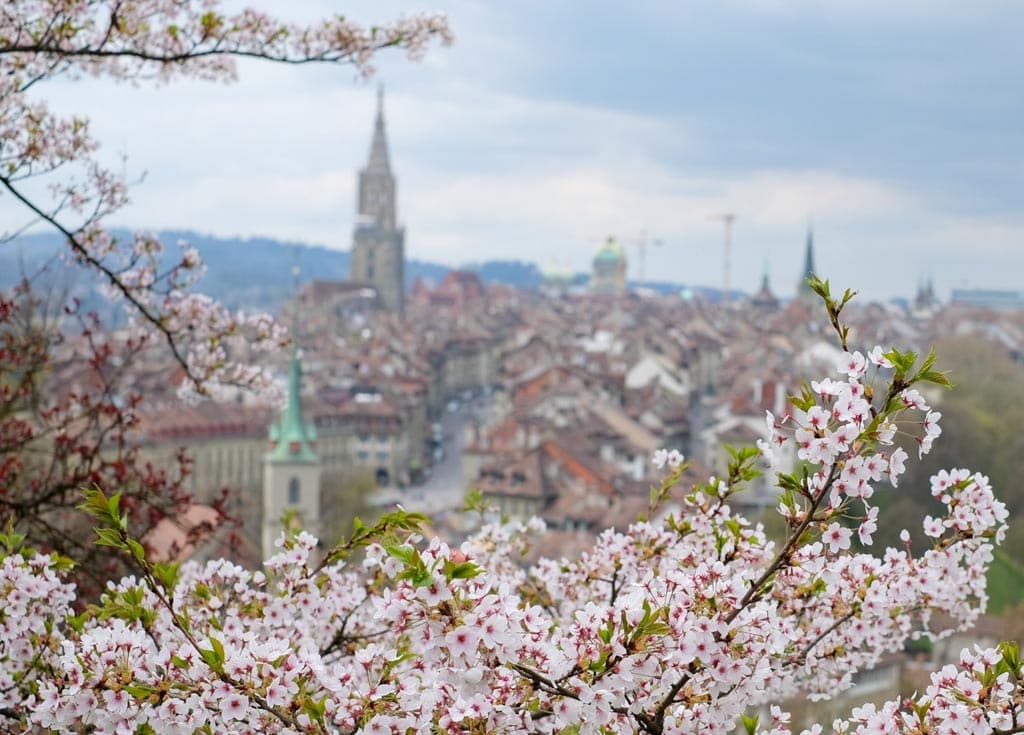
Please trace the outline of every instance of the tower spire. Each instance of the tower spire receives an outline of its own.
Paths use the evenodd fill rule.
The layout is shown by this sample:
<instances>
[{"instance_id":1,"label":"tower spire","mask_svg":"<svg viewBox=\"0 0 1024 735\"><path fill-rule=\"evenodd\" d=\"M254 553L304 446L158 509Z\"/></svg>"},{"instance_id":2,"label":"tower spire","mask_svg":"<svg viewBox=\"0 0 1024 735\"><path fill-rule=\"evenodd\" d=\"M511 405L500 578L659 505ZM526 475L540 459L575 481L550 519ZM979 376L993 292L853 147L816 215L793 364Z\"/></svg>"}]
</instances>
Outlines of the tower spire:
<instances>
[{"instance_id":1,"label":"tower spire","mask_svg":"<svg viewBox=\"0 0 1024 735\"><path fill-rule=\"evenodd\" d=\"M262 501L262 550L264 559L276 553L275 539L280 537L283 519L294 514L305 529L317 536L320 532L321 497L320 484L322 465L314 447L316 436L314 425L303 422L301 402L301 371L296 344L293 340L288 386L288 399L278 422L270 427L271 450L263 458L264 467Z\"/></svg>"},{"instance_id":2,"label":"tower spire","mask_svg":"<svg viewBox=\"0 0 1024 735\"><path fill-rule=\"evenodd\" d=\"M272 462L317 462L318 458L313 446L316 439L315 427L305 424L302 416L301 395L301 366L298 358L297 345L293 340L288 383L287 402L277 423L271 426L270 433L272 448L266 459Z\"/></svg>"},{"instance_id":3,"label":"tower spire","mask_svg":"<svg viewBox=\"0 0 1024 735\"><path fill-rule=\"evenodd\" d=\"M367 168L367 171L390 173L390 168L384 116L384 92L383 83L378 87L377 100L377 111L375 121L375 126Z\"/></svg>"},{"instance_id":4,"label":"tower spire","mask_svg":"<svg viewBox=\"0 0 1024 735\"><path fill-rule=\"evenodd\" d=\"M401 314L404 308L404 229L397 226L396 201L396 183L390 167L385 125L383 87L378 88L378 104L368 164L358 175L358 219L355 228L350 266L350 280L375 287L383 305L391 312Z\"/></svg>"},{"instance_id":5,"label":"tower spire","mask_svg":"<svg viewBox=\"0 0 1024 735\"><path fill-rule=\"evenodd\" d=\"M805 250L804 265L798 282L796 295L799 300L812 305L816 300L816 296L807 283L807 279L814 275L816 271L814 259L814 242L813 225L809 222L807 233Z\"/></svg>"},{"instance_id":6,"label":"tower spire","mask_svg":"<svg viewBox=\"0 0 1024 735\"><path fill-rule=\"evenodd\" d=\"M804 277L807 278L814 275L815 271L813 245L814 238L813 233L813 226L809 225L807 235L805 256Z\"/></svg>"}]
</instances>

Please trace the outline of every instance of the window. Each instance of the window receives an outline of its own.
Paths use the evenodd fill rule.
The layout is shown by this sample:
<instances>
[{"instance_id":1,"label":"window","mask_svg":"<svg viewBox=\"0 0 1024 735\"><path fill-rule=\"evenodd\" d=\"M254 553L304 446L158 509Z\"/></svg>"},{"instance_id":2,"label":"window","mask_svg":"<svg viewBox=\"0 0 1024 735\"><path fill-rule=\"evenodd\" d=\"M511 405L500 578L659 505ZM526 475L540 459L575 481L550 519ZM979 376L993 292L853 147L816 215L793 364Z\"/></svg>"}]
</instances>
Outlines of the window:
<instances>
[{"instance_id":1,"label":"window","mask_svg":"<svg viewBox=\"0 0 1024 735\"><path fill-rule=\"evenodd\" d=\"M288 484L288 503L291 505L297 505L300 501L300 481L298 477L292 477Z\"/></svg>"}]
</instances>

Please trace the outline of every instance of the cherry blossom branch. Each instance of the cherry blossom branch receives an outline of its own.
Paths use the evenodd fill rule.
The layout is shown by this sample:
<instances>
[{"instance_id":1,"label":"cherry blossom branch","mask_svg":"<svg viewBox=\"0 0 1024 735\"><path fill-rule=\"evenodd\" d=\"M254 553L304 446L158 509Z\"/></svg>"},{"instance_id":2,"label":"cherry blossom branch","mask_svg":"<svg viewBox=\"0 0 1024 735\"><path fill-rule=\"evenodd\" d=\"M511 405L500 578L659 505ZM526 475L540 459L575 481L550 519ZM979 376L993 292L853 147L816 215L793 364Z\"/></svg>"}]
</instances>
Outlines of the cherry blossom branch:
<instances>
[{"instance_id":1,"label":"cherry blossom branch","mask_svg":"<svg viewBox=\"0 0 1024 735\"><path fill-rule=\"evenodd\" d=\"M817 493L812 495L810 507L806 509L804 517L790 534L785 544L762 574L755 581L751 582L747 591L736 607L725 616L725 623L730 623L754 600L760 595L763 587L783 566L789 562L793 553L801 542L804 533L809 527L811 523L817 521L815 514L821 503L829 494L839 472L838 467L834 465L830 468L828 478L821 489Z\"/></svg>"},{"instance_id":2,"label":"cherry blossom branch","mask_svg":"<svg viewBox=\"0 0 1024 735\"><path fill-rule=\"evenodd\" d=\"M95 514L105 527L98 528L99 542L119 548L131 557L133 561L141 570L147 587L167 611L174 627L187 641L195 652L203 658L215 676L226 684L255 701L260 708L273 716L286 726L297 729L301 726L294 717L270 705L264 697L255 692L249 691L236 679L224 670L222 660L218 666L212 664L192 632L189 620L176 610L169 595L170 591L164 573L158 574L156 566L146 558L143 547L127 533L127 516L121 515L118 509L119 495L108 499L98 488L86 494L85 504L81 507ZM163 566L164 570L169 572L171 567Z\"/></svg>"},{"instance_id":3,"label":"cherry blossom branch","mask_svg":"<svg viewBox=\"0 0 1024 735\"><path fill-rule=\"evenodd\" d=\"M17 189L7 177L0 175L0 183L18 200L38 217L56 229L65 239L68 244L80 259L102 274L110 285L133 306L139 315L162 335L174 359L185 371L187 375L197 386L201 384L201 378L193 373L190 363L179 349L175 335L167 328L162 319L137 297L132 289L120 278L118 274L91 253L87 247L79 241L75 234L66 228L54 217L40 208Z\"/></svg>"},{"instance_id":4,"label":"cherry blossom branch","mask_svg":"<svg viewBox=\"0 0 1024 735\"><path fill-rule=\"evenodd\" d=\"M859 606L854 605L846 614L838 618L827 628L820 634L812 640L808 642L795 659L795 663L803 662L811 651L823 640L832 633L837 631L845 624L857 616L860 612Z\"/></svg>"}]
</instances>

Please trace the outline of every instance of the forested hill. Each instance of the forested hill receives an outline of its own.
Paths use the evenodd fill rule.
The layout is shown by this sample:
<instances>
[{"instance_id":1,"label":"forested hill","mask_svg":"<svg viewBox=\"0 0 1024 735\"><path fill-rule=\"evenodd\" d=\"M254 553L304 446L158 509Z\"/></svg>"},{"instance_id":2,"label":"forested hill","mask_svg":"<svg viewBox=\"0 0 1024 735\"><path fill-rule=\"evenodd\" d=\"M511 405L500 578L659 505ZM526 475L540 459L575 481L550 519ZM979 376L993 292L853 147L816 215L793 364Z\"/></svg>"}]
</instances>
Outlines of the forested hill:
<instances>
[{"instance_id":1,"label":"forested hill","mask_svg":"<svg viewBox=\"0 0 1024 735\"><path fill-rule=\"evenodd\" d=\"M293 266L299 266L301 282L315 279L345 279L349 270L349 252L329 249L325 247L265 238L221 238L188 231L162 231L157 233L169 253L176 253L178 241L184 241L198 248L207 266L207 271L201 282L202 290L231 307L275 310L293 290ZM68 291L91 301L93 278L85 278L55 257L59 250L60 237L46 233L23 236L0 246L0 287L9 287L24 275L35 276L45 266L49 267L40 282L46 286ZM487 261L468 267L480 274L483 280L527 288L537 287L541 281L540 271L534 264L517 261ZM411 259L406 266L407 287L419 277L439 283L452 267L441 264ZM131 237L127 230L116 230L115 235L120 238Z\"/></svg>"}]
</instances>

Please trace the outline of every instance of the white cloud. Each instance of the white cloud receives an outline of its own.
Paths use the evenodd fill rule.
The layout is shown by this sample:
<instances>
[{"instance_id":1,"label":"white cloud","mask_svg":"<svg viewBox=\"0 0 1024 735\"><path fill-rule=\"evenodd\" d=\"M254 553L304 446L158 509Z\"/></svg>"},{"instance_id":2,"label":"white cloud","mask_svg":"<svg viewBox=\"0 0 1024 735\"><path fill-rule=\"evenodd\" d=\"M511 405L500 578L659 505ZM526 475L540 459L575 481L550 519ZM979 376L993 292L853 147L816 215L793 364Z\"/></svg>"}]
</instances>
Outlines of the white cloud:
<instances>
[{"instance_id":1,"label":"white cloud","mask_svg":"<svg viewBox=\"0 0 1024 735\"><path fill-rule=\"evenodd\" d=\"M509 6L454 0L449 4L459 41L454 49L433 51L422 65L411 65L398 54L382 57L393 164L398 178L400 216L407 226L410 256L453 263L511 256L587 270L596 239L608 233L630 236L644 229L667 244L649 251L647 273L660 278L715 284L720 281L722 229L710 216L727 211L736 212L733 284L754 289L767 256L784 293L797 280L807 219L812 216L818 232L819 261L828 274L842 274L850 285L879 296L908 291L919 275L930 271L981 285L1012 287L1013 273L1023 272L1020 217L987 218L968 210L956 217L910 184L851 169L726 167L698 134L716 123L695 108L687 120L626 109L619 98L585 103L542 98L524 79L549 63L534 38L504 32ZM88 113L111 159L123 150L130 155L128 172L150 172L119 221L135 225L191 228L224 235L267 235L347 247L353 219L356 170L366 158L373 121L374 85L359 83L351 69L302 69L244 63L238 85L178 84L161 89L118 87L89 79L44 90L60 109ZM730 7L741 11L821 13L879 22L882 1L811 11L811 1L735 0ZM391 18L400 5L366 3L355 8L365 20ZM901 14L957 15L955 7L914 1ZM312 17L335 7L326 0L296 11ZM623 53L643 53L623 38ZM650 17L673 10L639 8ZM989 3L984 13L995 14L999 3Z\"/></svg>"},{"instance_id":2,"label":"white cloud","mask_svg":"<svg viewBox=\"0 0 1024 735\"><path fill-rule=\"evenodd\" d=\"M832 171L779 171L753 172L729 187L728 197L735 207L744 211L752 224L766 226L802 226L817 216L837 224L866 219L874 219L910 209L916 206L911 197L892 186L862 177L848 176L833 172Z\"/></svg>"}]
</instances>

